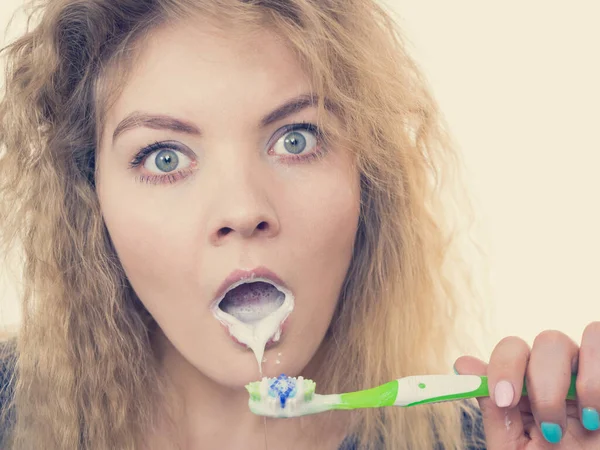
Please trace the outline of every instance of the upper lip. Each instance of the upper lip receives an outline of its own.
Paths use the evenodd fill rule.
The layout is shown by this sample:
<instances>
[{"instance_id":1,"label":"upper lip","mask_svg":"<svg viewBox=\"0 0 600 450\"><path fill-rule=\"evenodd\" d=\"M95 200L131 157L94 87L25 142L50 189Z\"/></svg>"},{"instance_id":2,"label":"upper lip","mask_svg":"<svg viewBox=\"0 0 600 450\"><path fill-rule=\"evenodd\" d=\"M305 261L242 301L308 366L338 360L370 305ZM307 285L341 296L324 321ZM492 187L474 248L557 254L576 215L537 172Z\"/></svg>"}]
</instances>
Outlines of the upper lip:
<instances>
[{"instance_id":1,"label":"upper lip","mask_svg":"<svg viewBox=\"0 0 600 450\"><path fill-rule=\"evenodd\" d=\"M214 298L214 302L218 302L225 294L232 285L243 280L251 280L255 278L261 278L266 279L283 288L288 289L286 285L275 273L264 267L259 267L249 270L236 270L229 274L221 284L215 294Z\"/></svg>"}]
</instances>

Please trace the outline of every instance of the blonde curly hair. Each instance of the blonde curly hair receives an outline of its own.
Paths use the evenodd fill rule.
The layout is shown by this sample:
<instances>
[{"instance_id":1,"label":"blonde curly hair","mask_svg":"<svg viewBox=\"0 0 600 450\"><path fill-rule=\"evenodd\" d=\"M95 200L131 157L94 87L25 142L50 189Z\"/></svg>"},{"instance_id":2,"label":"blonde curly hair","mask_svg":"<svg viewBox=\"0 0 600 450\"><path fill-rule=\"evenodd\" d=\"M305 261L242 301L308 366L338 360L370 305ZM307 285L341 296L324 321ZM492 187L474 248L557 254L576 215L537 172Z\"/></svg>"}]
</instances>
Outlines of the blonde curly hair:
<instances>
[{"instance_id":1,"label":"blonde curly hair","mask_svg":"<svg viewBox=\"0 0 600 450\"><path fill-rule=\"evenodd\" d=\"M104 116L149 34L155 27L195 14L241 27L268 26L285 40L304 66L324 112L324 98L331 102L348 133L331 133L354 152L361 175L361 214L354 255L334 318L319 353L323 362L317 381L323 392L363 389L406 375L447 372L450 351L473 350L459 320L462 314L481 321L466 268L455 244L457 235L450 219L452 213L470 211L459 176L460 165L437 107L390 14L374 0L47 0L30 3L28 31L3 50L6 61L6 86L0 105L0 242L5 252L19 245L24 254L22 324L14 341L16 369L11 415L11 430L4 449L139 449L146 433L159 419L155 406L164 392L152 340L156 326L128 282L104 224L95 189L95 153ZM460 421L463 414L472 414L471 403L447 403L408 409L390 408L360 411L351 431L364 448L431 449L438 441L447 450L466 448Z\"/></svg>"}]
</instances>

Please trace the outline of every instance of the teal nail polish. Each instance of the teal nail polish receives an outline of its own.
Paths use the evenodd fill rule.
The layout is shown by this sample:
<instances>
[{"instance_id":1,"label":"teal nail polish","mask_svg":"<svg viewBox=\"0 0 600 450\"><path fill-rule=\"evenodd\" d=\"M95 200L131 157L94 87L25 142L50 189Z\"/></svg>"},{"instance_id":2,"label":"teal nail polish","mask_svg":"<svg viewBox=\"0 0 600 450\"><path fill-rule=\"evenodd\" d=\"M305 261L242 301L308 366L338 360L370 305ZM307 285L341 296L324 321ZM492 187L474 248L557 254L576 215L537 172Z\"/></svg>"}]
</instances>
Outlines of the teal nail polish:
<instances>
[{"instance_id":1,"label":"teal nail polish","mask_svg":"<svg viewBox=\"0 0 600 450\"><path fill-rule=\"evenodd\" d=\"M549 422L541 422L541 430L544 437L548 442L553 443L557 443L561 440L562 436L562 432L561 428L558 424Z\"/></svg>"},{"instance_id":2,"label":"teal nail polish","mask_svg":"<svg viewBox=\"0 0 600 450\"><path fill-rule=\"evenodd\" d=\"M595 409L591 408L583 408L582 413L582 423L584 427L588 430L593 431L600 429L600 418L598 413Z\"/></svg>"}]
</instances>

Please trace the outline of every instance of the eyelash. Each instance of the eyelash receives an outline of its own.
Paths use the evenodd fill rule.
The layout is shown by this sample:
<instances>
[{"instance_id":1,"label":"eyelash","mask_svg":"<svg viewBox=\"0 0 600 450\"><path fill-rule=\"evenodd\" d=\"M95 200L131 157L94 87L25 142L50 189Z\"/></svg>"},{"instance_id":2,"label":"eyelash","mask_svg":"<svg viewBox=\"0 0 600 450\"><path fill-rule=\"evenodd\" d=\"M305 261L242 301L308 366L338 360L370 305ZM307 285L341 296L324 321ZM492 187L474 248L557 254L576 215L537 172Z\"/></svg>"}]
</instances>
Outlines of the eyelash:
<instances>
[{"instance_id":1,"label":"eyelash","mask_svg":"<svg viewBox=\"0 0 600 450\"><path fill-rule=\"evenodd\" d=\"M293 131L302 130L308 131L313 133L316 139L316 147L314 151L306 155L297 155L279 156L278 159L289 163L308 162L323 156L324 151L323 142L324 139L321 130L314 124L307 122L300 122L284 126L280 128L281 132L277 132L275 138L271 139L268 152L270 153L273 147L278 140L285 135ZM184 153L180 145L167 141L153 143L141 149L129 164L130 169L135 169L144 164L147 157L156 152L167 149L173 150ZM193 174L194 170L192 166L175 172L158 175L152 174L139 176L139 181L149 184L157 184L168 183L172 184Z\"/></svg>"}]
</instances>

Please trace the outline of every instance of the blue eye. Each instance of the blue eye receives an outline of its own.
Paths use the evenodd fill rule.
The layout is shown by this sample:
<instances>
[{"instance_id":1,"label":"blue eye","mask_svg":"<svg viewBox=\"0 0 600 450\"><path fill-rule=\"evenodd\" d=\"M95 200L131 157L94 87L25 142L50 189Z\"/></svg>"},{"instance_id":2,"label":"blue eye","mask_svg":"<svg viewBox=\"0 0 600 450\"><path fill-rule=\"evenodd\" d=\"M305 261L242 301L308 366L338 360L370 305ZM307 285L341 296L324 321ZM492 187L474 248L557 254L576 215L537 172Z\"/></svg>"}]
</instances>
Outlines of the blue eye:
<instances>
[{"instance_id":1,"label":"blue eye","mask_svg":"<svg viewBox=\"0 0 600 450\"><path fill-rule=\"evenodd\" d=\"M140 150L133 160L128 164L132 169L142 165L148 171L155 174L164 174L172 172L177 169L184 169L190 166L193 162L189 156L182 150L180 145L176 143L168 141L156 142L147 146Z\"/></svg>"},{"instance_id":2,"label":"blue eye","mask_svg":"<svg viewBox=\"0 0 600 450\"><path fill-rule=\"evenodd\" d=\"M184 169L190 165L191 161L188 157L181 152L171 149L163 149L149 155L144 164L144 168L153 173L168 173L178 169ZM180 167L180 162L187 165L181 166Z\"/></svg>"},{"instance_id":3,"label":"blue eye","mask_svg":"<svg viewBox=\"0 0 600 450\"><path fill-rule=\"evenodd\" d=\"M170 141L164 141L151 144L141 149L129 164L129 169L136 169L142 165L146 173L139 173L136 178L141 182L149 184L174 183L192 174L196 165L196 160L193 152L186 147L176 142Z\"/></svg>"},{"instance_id":4,"label":"blue eye","mask_svg":"<svg viewBox=\"0 0 600 450\"><path fill-rule=\"evenodd\" d=\"M307 124L293 126L274 143L273 148L273 153L279 155L299 155L313 152L317 149L318 143L318 132L315 126Z\"/></svg>"}]
</instances>

